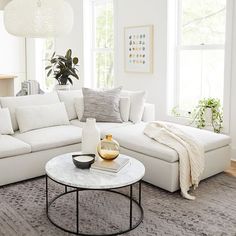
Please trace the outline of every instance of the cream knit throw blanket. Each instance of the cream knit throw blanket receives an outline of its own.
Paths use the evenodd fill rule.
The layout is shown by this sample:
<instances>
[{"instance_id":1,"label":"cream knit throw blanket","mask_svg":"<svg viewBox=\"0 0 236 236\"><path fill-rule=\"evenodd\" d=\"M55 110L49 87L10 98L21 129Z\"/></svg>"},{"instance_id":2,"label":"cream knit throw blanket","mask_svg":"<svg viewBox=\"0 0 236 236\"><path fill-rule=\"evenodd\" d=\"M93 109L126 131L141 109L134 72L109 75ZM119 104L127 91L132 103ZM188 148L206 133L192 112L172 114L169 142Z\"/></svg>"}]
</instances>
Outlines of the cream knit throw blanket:
<instances>
[{"instance_id":1,"label":"cream knit throw blanket","mask_svg":"<svg viewBox=\"0 0 236 236\"><path fill-rule=\"evenodd\" d=\"M194 189L197 187L200 181L201 174L203 173L204 167L204 150L203 146L199 143L192 137L188 135L176 127L167 123L155 121L147 124L144 130L144 134L160 143L165 145L173 149L178 153L179 157L179 164L180 184L181 192L182 196L193 201L196 198L188 193L190 187L194 187Z\"/></svg>"}]
</instances>

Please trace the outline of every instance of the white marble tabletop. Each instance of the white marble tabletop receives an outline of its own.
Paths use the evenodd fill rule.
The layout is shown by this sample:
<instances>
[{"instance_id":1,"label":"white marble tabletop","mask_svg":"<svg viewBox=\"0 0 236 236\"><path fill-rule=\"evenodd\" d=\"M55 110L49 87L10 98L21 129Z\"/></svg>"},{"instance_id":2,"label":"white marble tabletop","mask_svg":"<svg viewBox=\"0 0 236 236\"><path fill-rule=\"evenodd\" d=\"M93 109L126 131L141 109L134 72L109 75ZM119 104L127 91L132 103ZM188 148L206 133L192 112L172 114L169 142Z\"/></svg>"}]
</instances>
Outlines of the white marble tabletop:
<instances>
[{"instance_id":1,"label":"white marble tabletop","mask_svg":"<svg viewBox=\"0 0 236 236\"><path fill-rule=\"evenodd\" d=\"M127 186L136 182L142 179L145 173L145 168L143 164L139 161L131 157L120 154L122 156L128 157L131 161L117 173L113 173L102 171L93 170L87 169L80 169L76 167L73 163L72 158L72 154L79 154L78 153L70 153L61 155L54 158L47 162L45 169L48 176L54 180L60 183L73 187L88 189L109 189L122 187Z\"/></svg>"}]
</instances>

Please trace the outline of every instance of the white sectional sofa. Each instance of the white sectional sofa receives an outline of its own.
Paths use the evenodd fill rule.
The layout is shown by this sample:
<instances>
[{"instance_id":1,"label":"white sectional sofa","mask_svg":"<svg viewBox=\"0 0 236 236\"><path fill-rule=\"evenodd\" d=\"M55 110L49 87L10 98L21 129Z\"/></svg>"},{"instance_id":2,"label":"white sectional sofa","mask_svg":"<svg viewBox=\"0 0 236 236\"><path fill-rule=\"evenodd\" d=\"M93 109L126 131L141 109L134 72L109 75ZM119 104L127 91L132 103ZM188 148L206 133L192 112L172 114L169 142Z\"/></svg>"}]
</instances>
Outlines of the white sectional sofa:
<instances>
[{"instance_id":1,"label":"white sectional sofa","mask_svg":"<svg viewBox=\"0 0 236 236\"><path fill-rule=\"evenodd\" d=\"M77 151L81 150L81 138L83 123L78 120L74 104L74 100L77 96L81 96L81 91L70 91L57 94L56 92L43 95L36 95L21 97L4 97L0 98L0 107L9 109L14 131L14 135L0 135L0 186L43 175L45 174L44 166L48 160L60 154ZM159 144L144 135L143 132L146 122L154 120L154 105L150 104L145 104L142 121L135 124L131 122L117 123L97 123L101 130L102 135L109 133L113 134L114 138L120 143L122 153L129 155L140 160L146 167L145 181L172 192L179 189L178 156L176 152L164 145ZM63 101L71 124L38 129L22 133L18 129L18 125L15 113L17 107L33 105L41 105L58 103ZM230 139L228 136L190 127L178 125L180 128L203 142L205 148L206 166L202 179L209 177L225 170L230 164Z\"/></svg>"}]
</instances>

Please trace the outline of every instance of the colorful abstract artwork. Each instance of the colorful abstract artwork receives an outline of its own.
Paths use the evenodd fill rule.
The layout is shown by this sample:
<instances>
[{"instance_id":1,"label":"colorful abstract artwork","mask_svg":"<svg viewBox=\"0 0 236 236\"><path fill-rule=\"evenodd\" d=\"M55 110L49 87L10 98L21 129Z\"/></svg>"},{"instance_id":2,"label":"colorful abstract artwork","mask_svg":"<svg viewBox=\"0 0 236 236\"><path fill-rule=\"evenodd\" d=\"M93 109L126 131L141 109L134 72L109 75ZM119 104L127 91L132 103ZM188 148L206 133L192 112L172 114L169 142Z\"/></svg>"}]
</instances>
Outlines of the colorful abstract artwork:
<instances>
[{"instance_id":1,"label":"colorful abstract artwork","mask_svg":"<svg viewBox=\"0 0 236 236\"><path fill-rule=\"evenodd\" d=\"M125 28L125 71L128 72L133 72L148 73L152 72L152 67L153 41L153 26L149 25L151 26L145 26L129 27Z\"/></svg>"}]
</instances>

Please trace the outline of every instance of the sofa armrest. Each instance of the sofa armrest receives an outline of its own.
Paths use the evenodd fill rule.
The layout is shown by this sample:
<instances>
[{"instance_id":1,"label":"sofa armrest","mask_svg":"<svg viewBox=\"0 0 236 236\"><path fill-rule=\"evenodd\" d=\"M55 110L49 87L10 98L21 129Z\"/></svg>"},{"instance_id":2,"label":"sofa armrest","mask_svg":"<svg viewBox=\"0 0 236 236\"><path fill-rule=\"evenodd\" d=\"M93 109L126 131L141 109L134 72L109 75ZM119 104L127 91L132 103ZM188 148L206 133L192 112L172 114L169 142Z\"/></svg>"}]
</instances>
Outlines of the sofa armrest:
<instances>
[{"instance_id":1,"label":"sofa armrest","mask_svg":"<svg viewBox=\"0 0 236 236\"><path fill-rule=\"evenodd\" d=\"M144 108L143 116L142 117L142 121L147 122L154 121L155 119L155 105L150 103L145 103Z\"/></svg>"}]
</instances>

